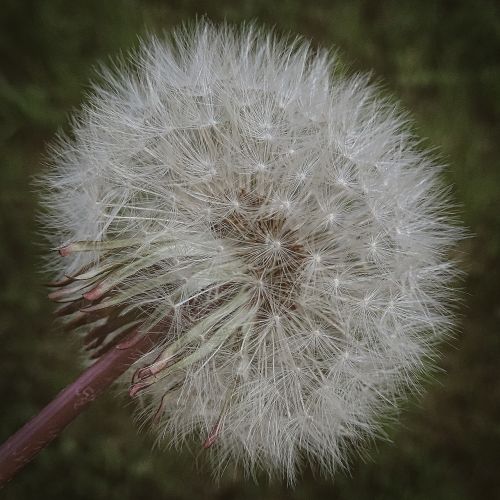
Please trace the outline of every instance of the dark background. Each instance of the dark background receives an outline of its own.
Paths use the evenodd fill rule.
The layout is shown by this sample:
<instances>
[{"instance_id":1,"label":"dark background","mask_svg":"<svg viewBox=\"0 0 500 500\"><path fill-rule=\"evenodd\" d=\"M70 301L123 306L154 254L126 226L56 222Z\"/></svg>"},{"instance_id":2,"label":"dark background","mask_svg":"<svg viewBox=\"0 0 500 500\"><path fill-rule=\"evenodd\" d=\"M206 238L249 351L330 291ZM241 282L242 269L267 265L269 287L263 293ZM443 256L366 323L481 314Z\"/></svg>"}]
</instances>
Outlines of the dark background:
<instances>
[{"instance_id":1,"label":"dark background","mask_svg":"<svg viewBox=\"0 0 500 500\"><path fill-rule=\"evenodd\" d=\"M500 499L500 215L500 9L498 1L322 1L317 0L175 1L92 0L77 2L58 0L3 0L0 6L0 416L0 441L6 438L80 372L77 341L55 330L41 272L41 255L48 250L37 232L37 195L29 179L42 169L46 145L58 128L68 128L68 115L82 100L96 63L136 45L138 34L158 31L205 13L213 20L253 19L311 38L316 45L335 46L354 72L371 70L415 117L415 132L426 138L425 146L438 147L464 221L475 236L462 244L466 278L456 340L443 346L440 366L444 368L427 387L424 397L409 401L399 423L388 430L391 442L378 442L370 448L369 460L354 459L350 474L338 473L333 481L306 469L294 489L262 478L258 485L241 479L225 478L216 485L199 449L163 452L153 449L153 438L134 424L131 404L109 394L102 398L0 493L5 499L185 499L280 498L397 499Z\"/></svg>"}]
</instances>

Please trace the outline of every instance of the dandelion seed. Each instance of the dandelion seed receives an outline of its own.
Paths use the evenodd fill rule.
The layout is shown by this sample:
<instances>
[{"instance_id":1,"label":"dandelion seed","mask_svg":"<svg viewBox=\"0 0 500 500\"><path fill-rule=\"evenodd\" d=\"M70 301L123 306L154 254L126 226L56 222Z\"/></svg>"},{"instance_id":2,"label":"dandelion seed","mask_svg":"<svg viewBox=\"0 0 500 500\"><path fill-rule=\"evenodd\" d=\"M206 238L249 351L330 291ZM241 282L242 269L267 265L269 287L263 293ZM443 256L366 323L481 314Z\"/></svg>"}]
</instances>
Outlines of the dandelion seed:
<instances>
[{"instance_id":1,"label":"dandelion seed","mask_svg":"<svg viewBox=\"0 0 500 500\"><path fill-rule=\"evenodd\" d=\"M458 272L447 256L462 234L452 217L446 189L438 179L440 168L409 134L405 119L378 93L365 77L340 75L333 56L322 50L313 50L303 40L285 40L249 25L238 28L201 21L194 27L178 29L165 41L154 38L144 42L130 65L103 71L104 80L74 123L73 138L61 138L55 149L52 169L43 178L48 210L48 234L61 255L52 265L61 280L51 298L66 303L57 313L82 336L90 357L98 357L122 341L131 329L157 332L157 342L129 372L130 394L145 401L144 415L151 418L160 435L178 443L195 434L220 471L229 463L241 463L248 471L261 467L293 479L304 456L331 472L346 463L346 448L376 433L378 417L391 408L405 390L414 388L437 343L452 327L450 284Z\"/></svg>"}]
</instances>

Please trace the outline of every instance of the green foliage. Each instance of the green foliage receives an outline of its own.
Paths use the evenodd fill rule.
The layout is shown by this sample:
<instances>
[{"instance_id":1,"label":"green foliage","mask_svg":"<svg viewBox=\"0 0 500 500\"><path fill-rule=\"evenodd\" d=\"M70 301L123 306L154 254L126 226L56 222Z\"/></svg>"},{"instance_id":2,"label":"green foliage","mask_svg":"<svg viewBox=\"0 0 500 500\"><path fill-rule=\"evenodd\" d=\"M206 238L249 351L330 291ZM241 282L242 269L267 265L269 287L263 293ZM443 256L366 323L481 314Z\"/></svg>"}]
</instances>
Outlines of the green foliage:
<instances>
[{"instance_id":1,"label":"green foliage","mask_svg":"<svg viewBox=\"0 0 500 500\"><path fill-rule=\"evenodd\" d=\"M301 33L322 45L339 47L341 58L352 62L351 70L373 70L397 96L416 119L417 134L427 137L426 145L439 145L438 153L449 166L446 174L454 189L459 211L475 236L463 244L464 266L468 273L459 331L452 347L443 345L443 368L418 404L410 402L400 424L387 430L393 443L379 443L371 448L369 461L354 460L351 475L339 473L334 481L317 477L309 470L294 490L262 479L259 485L231 475L214 484L197 442L192 444L192 453L153 449L152 437L136 428L130 407L123 399L107 396L98 401L4 490L4 499L52 498L97 499L158 498L245 498L440 499L495 498L500 482L498 477L500 440L500 298L497 286L500 279L500 171L498 167L500 127L500 9L495 1L384 1L354 0L347 2L284 0L220 0L178 0L169 2L122 0L67 2L60 0L3 0L0 12L0 140L2 147L0 174L0 342L0 392L1 398L0 439L6 438L80 372L77 341L53 329L50 309L42 288L41 256L46 250L36 232L37 198L29 178L43 168L45 144L59 128L67 127L67 115L82 101L95 64L134 45L138 35L162 29L206 13L211 19L237 21L254 18L285 31Z\"/></svg>"}]
</instances>

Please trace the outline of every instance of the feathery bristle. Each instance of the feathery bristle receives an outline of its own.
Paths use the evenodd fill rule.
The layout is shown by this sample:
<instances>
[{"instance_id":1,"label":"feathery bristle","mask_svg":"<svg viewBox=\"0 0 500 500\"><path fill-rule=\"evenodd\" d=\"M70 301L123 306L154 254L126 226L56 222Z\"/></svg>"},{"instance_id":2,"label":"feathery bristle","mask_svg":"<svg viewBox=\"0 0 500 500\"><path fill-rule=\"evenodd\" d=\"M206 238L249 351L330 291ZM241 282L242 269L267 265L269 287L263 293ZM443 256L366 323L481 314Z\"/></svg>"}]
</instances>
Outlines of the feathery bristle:
<instances>
[{"instance_id":1,"label":"feathery bristle","mask_svg":"<svg viewBox=\"0 0 500 500\"><path fill-rule=\"evenodd\" d=\"M48 210L48 233L62 255L54 266L62 280L51 298L68 304L58 311L82 336L91 356L98 357L133 329L158 331L158 345L134 368L131 395L145 398L147 411L160 435L178 443L195 432L220 471L229 463L241 463L248 471L260 466L293 479L304 457L315 460L328 472L346 464L347 448L377 433L378 416L395 406L400 395L416 386L438 343L452 326L450 283L458 273L448 253L463 233L453 218L447 191L438 178L440 169L408 131L406 120L363 76L344 76L329 52L312 50L305 41L284 39L253 26L234 27L201 21L194 27L178 29L165 41L154 38L145 41L129 66L101 71L106 83L98 87L74 123L72 139L62 137L54 149L53 166L43 179Z\"/></svg>"}]
</instances>

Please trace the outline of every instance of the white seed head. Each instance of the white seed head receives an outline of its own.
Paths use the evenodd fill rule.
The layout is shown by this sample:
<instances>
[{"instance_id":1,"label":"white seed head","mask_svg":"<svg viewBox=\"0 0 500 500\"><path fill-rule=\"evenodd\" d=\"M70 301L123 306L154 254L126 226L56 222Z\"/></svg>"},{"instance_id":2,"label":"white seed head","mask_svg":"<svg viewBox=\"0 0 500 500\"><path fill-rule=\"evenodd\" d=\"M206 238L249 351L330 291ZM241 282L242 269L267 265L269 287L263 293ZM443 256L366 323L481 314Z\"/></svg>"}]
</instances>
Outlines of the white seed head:
<instances>
[{"instance_id":1,"label":"white seed head","mask_svg":"<svg viewBox=\"0 0 500 500\"><path fill-rule=\"evenodd\" d=\"M48 209L48 232L64 258L56 261L57 274L69 276L52 297L68 303L59 311L71 327L83 335L90 355L98 357L133 329L158 332L158 343L136 366L131 392L143 398L161 437L177 443L193 435L202 438L218 469L240 462L248 472L260 467L293 478L304 459L317 461L327 472L345 464L348 451L376 433L380 418L408 388L415 388L438 342L451 327L451 282L458 272L448 254L462 233L451 217L447 191L437 178L441 168L418 146L400 112L363 76L345 76L327 51L311 49L306 42L285 40L252 26L214 26L204 21L175 31L166 41L152 38L143 43L130 64L102 72L103 80L73 123L72 137L61 138L54 150L52 167L43 178Z\"/></svg>"}]
</instances>

